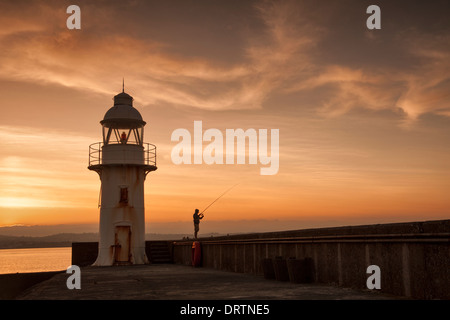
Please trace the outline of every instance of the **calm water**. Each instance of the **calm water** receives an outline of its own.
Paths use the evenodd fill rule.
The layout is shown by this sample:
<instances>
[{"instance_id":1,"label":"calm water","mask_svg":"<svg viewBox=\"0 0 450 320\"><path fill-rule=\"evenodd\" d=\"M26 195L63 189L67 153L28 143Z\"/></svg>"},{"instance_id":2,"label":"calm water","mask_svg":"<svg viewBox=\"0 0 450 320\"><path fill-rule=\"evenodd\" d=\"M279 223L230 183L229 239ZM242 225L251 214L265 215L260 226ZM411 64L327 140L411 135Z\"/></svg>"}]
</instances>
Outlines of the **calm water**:
<instances>
[{"instance_id":1,"label":"calm water","mask_svg":"<svg viewBox=\"0 0 450 320\"><path fill-rule=\"evenodd\" d=\"M71 247L60 247L56 248L38 248L16 249L0 249L0 274L11 273L41 272L42 271L53 271L66 270L71 264Z\"/></svg>"}]
</instances>

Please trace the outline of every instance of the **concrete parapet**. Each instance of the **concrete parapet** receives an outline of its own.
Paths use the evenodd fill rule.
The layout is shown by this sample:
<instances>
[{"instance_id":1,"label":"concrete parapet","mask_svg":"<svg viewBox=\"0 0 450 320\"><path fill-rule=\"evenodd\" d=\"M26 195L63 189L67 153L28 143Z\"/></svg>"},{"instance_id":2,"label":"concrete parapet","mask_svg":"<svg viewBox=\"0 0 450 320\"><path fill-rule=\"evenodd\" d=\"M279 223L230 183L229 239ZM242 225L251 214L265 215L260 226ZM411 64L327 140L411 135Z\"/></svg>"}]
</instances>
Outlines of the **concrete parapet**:
<instances>
[{"instance_id":1,"label":"concrete parapet","mask_svg":"<svg viewBox=\"0 0 450 320\"><path fill-rule=\"evenodd\" d=\"M8 300L15 299L20 293L36 284L51 278L55 275L65 271L51 271L47 272L21 273L4 274L0 274L0 300Z\"/></svg>"},{"instance_id":2,"label":"concrete parapet","mask_svg":"<svg viewBox=\"0 0 450 320\"><path fill-rule=\"evenodd\" d=\"M72 265L76 265L81 267L91 265L95 262L98 254L98 242L76 242L72 244Z\"/></svg>"}]
</instances>

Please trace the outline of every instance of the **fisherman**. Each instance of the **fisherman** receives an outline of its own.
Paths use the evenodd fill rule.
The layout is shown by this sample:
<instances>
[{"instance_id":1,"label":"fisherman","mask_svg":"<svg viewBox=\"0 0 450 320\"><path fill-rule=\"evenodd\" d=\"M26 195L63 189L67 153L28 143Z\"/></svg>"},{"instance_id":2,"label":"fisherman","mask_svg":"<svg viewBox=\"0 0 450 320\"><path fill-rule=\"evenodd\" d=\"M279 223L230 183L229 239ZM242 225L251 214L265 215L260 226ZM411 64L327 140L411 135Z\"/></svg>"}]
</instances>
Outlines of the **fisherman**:
<instances>
[{"instance_id":1,"label":"fisherman","mask_svg":"<svg viewBox=\"0 0 450 320\"><path fill-rule=\"evenodd\" d=\"M199 215L199 210L197 209L195 209L195 213L193 214L194 228L194 236L196 240L199 229L200 220L203 219L204 216L203 213L200 213Z\"/></svg>"}]
</instances>

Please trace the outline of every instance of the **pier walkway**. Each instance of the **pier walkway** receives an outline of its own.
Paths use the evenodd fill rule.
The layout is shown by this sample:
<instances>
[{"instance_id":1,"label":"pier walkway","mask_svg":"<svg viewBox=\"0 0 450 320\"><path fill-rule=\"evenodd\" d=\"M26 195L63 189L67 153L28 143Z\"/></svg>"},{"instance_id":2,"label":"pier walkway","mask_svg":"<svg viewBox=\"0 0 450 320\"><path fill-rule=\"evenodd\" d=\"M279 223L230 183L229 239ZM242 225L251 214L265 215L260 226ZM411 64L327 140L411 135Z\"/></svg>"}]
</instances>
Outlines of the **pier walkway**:
<instances>
[{"instance_id":1,"label":"pier walkway","mask_svg":"<svg viewBox=\"0 0 450 320\"><path fill-rule=\"evenodd\" d=\"M298 284L265 279L261 276L221 271L209 268L196 268L184 265L168 264L152 265L100 267L89 267L81 268L81 289L67 289L66 282L70 274L61 273L24 291L17 299L24 300L368 300L401 299L403 298L381 293L374 290L359 290L315 283L311 284Z\"/></svg>"}]
</instances>

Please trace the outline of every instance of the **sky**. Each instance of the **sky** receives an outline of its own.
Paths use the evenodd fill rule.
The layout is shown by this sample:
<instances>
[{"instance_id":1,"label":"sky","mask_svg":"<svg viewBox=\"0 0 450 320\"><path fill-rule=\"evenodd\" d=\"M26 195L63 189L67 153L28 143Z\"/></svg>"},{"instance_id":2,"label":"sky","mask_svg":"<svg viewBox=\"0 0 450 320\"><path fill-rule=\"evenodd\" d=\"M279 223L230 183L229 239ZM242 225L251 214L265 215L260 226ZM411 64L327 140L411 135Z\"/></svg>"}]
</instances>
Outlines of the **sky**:
<instances>
[{"instance_id":1,"label":"sky","mask_svg":"<svg viewBox=\"0 0 450 320\"><path fill-rule=\"evenodd\" d=\"M144 140L157 146L157 171L148 174L145 185L146 232L191 232L193 210L204 208L231 186L239 184L208 209L199 231L224 233L272 231L314 227L450 219L450 26L448 1L368 1L354 0L332 1L139 1L31 1L0 1L0 226L98 225L100 179L96 173L87 169L89 145L102 140L100 120L113 104L112 97L122 91L122 79L137 108L146 122ZM194 121L202 121L203 130L252 129L279 130L279 171L273 175L260 175L261 164L174 164L170 153L177 143L171 140L172 133L181 127L194 133ZM81 8L81 30L68 30L66 8L73 3ZM381 9L381 29L368 30L366 9L373 3Z\"/></svg>"}]
</instances>

